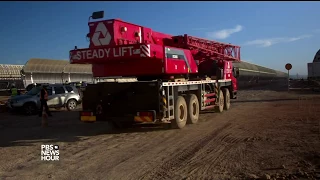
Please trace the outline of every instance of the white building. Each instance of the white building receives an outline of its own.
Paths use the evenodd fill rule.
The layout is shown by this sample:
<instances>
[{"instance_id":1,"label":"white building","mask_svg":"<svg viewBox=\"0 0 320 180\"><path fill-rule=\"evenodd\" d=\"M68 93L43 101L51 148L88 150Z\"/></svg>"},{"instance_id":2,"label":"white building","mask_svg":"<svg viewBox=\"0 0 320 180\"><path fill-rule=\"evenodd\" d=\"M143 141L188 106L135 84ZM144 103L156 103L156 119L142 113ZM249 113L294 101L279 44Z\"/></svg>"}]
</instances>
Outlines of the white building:
<instances>
[{"instance_id":1,"label":"white building","mask_svg":"<svg viewBox=\"0 0 320 180\"><path fill-rule=\"evenodd\" d=\"M318 51L315 55L314 59L312 63L308 63L308 78L311 79L320 79L320 50L318 50Z\"/></svg>"}]
</instances>

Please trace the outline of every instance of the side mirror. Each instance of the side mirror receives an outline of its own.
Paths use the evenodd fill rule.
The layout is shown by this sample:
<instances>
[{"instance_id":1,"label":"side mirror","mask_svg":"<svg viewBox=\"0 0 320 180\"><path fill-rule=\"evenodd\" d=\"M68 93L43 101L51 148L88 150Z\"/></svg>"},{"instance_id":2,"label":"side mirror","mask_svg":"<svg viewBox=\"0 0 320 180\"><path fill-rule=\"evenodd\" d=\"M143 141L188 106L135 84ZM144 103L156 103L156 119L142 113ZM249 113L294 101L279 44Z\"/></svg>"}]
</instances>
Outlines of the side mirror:
<instances>
[{"instance_id":1,"label":"side mirror","mask_svg":"<svg viewBox=\"0 0 320 180\"><path fill-rule=\"evenodd\" d=\"M104 17L104 11L96 11L98 12L93 12L91 17L93 18L91 19L99 19Z\"/></svg>"}]
</instances>

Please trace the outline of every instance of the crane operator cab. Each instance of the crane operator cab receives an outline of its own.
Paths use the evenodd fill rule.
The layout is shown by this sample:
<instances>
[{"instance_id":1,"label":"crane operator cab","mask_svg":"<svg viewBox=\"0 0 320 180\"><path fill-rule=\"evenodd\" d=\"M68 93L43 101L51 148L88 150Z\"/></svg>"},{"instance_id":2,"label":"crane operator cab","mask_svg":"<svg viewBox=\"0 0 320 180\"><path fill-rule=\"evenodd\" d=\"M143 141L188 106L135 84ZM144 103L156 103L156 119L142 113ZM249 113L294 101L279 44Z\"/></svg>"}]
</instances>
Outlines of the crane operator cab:
<instances>
[{"instance_id":1,"label":"crane operator cab","mask_svg":"<svg viewBox=\"0 0 320 180\"><path fill-rule=\"evenodd\" d=\"M208 77L215 80L222 79L224 79L224 73L225 69L224 66L224 62L220 62L215 60L208 60L201 62L198 66L199 72L199 76L202 77ZM237 67L232 67L232 73L235 78L237 78L239 75L239 68Z\"/></svg>"}]
</instances>

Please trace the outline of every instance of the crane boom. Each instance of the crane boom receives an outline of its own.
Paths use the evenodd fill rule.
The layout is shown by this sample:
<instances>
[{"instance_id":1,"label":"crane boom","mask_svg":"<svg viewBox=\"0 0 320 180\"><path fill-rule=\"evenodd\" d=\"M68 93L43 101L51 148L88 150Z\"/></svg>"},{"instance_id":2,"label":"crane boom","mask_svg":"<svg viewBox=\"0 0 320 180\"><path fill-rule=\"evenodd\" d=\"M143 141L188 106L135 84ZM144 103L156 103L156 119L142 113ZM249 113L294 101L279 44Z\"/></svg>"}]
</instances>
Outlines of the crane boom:
<instances>
[{"instance_id":1,"label":"crane boom","mask_svg":"<svg viewBox=\"0 0 320 180\"><path fill-rule=\"evenodd\" d=\"M191 50L196 59L197 58L202 59L206 59L208 58L217 60L236 61L240 61L240 46L218 42L216 41L204 39L184 34L184 36L177 36L173 37L174 41L177 45L177 47L178 47Z\"/></svg>"}]
</instances>

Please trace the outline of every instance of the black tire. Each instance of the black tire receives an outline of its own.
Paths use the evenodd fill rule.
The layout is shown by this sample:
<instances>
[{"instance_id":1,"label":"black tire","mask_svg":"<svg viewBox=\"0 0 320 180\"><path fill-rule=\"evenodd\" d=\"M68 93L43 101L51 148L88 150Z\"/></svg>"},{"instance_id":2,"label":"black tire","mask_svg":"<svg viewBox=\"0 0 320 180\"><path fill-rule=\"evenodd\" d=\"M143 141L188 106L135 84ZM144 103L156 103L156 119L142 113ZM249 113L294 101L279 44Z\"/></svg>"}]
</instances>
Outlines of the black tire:
<instances>
[{"instance_id":1,"label":"black tire","mask_svg":"<svg viewBox=\"0 0 320 180\"><path fill-rule=\"evenodd\" d=\"M186 101L188 109L187 123L190 124L196 124L198 122L199 118L199 114L200 108L198 99L196 95L192 94L190 94L186 99Z\"/></svg>"},{"instance_id":2,"label":"black tire","mask_svg":"<svg viewBox=\"0 0 320 180\"><path fill-rule=\"evenodd\" d=\"M224 102L224 110L229 110L231 105L230 100L230 93L228 88L224 88L223 90Z\"/></svg>"},{"instance_id":3,"label":"black tire","mask_svg":"<svg viewBox=\"0 0 320 180\"><path fill-rule=\"evenodd\" d=\"M27 103L23 105L23 110L26 115L32 115L36 113L37 112L37 108L35 104L33 103Z\"/></svg>"},{"instance_id":4,"label":"black tire","mask_svg":"<svg viewBox=\"0 0 320 180\"><path fill-rule=\"evenodd\" d=\"M220 112L219 113L223 112L224 106L224 96L222 90L219 90L219 95L218 102L215 108L216 112Z\"/></svg>"},{"instance_id":5,"label":"black tire","mask_svg":"<svg viewBox=\"0 0 320 180\"><path fill-rule=\"evenodd\" d=\"M187 110L188 110L186 102L183 96L178 96L175 103L174 115L175 119L170 123L172 123L172 127L177 129L181 129L185 127L187 121L187 117L188 113Z\"/></svg>"},{"instance_id":6,"label":"black tire","mask_svg":"<svg viewBox=\"0 0 320 180\"><path fill-rule=\"evenodd\" d=\"M68 101L66 106L68 111L74 111L76 109L77 105L77 101L73 99L72 99L68 100Z\"/></svg>"}]
</instances>

